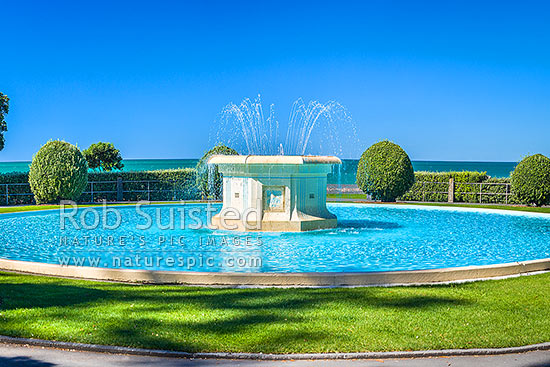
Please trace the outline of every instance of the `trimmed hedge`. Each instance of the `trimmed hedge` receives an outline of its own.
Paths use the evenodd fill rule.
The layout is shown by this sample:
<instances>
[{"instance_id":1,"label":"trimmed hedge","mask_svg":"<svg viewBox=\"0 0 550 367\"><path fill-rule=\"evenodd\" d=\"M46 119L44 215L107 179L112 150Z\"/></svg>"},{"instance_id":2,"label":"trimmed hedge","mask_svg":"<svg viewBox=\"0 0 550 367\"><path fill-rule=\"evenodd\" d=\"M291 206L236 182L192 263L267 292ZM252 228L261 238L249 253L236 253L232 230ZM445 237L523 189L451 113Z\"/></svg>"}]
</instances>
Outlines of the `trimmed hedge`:
<instances>
[{"instance_id":1,"label":"trimmed hedge","mask_svg":"<svg viewBox=\"0 0 550 367\"><path fill-rule=\"evenodd\" d=\"M506 190L510 188L505 185L492 185L496 183L501 184L511 183L509 178L491 178L484 172L469 171L455 172L424 172L420 171L415 173L416 181L412 188L404 195L397 200L407 201L447 202L448 198L449 179L452 177L455 185L454 190L454 202L476 203L480 203L480 185L470 185L470 183L480 183L483 195L481 195L481 203L506 203ZM513 204L520 204L520 201L513 195L508 195L508 203Z\"/></svg>"},{"instance_id":2,"label":"trimmed hedge","mask_svg":"<svg viewBox=\"0 0 550 367\"><path fill-rule=\"evenodd\" d=\"M36 203L58 203L62 200L76 200L82 193L87 183L88 173L88 165L86 160L80 150L76 146L66 142L58 140L46 142L33 157L29 172L29 181Z\"/></svg>"},{"instance_id":3,"label":"trimmed hedge","mask_svg":"<svg viewBox=\"0 0 550 367\"><path fill-rule=\"evenodd\" d=\"M477 191L473 185L464 185L464 183L480 183L485 181L489 178L485 172L466 171L460 172L428 172L420 171L415 173L416 182L409 191L399 198L399 200L408 201L423 201L440 202L448 200L449 179L453 176L455 183L455 201L474 202L476 199L473 193ZM434 192L443 192L441 193L432 193Z\"/></svg>"},{"instance_id":4,"label":"trimmed hedge","mask_svg":"<svg viewBox=\"0 0 550 367\"><path fill-rule=\"evenodd\" d=\"M93 201L90 193L85 193L79 199L80 202L116 201L117 180L119 176L124 181L130 181L123 183L123 201L132 201L146 200L155 201L190 200L195 200L200 198L199 192L196 186L196 170L191 168L183 169L158 170L150 171L133 171L111 172L97 172L89 174L89 181L98 182L93 184L93 190L94 192ZM92 184L89 183L85 191L90 192ZM157 182L143 182L141 181L159 181ZM149 187L150 194L146 193Z\"/></svg>"},{"instance_id":5,"label":"trimmed hedge","mask_svg":"<svg viewBox=\"0 0 550 367\"><path fill-rule=\"evenodd\" d=\"M191 168L181 169L146 171L104 172L88 173L88 183L77 202L92 202L92 198L90 193L92 182L94 187L94 202L99 202L103 200L116 201L117 197L117 178L121 177L123 181L133 181L123 183L123 191L133 190L142 192L123 192L123 201L133 201L146 200L157 201L180 200L193 200L200 199L199 191L196 186L196 170ZM27 173L6 173L0 175L0 205L6 205L5 187L1 184L19 184L9 187L9 205L15 205L34 204L34 199L30 189ZM141 181L160 181L149 184L150 192L149 199L147 193L147 183Z\"/></svg>"},{"instance_id":6,"label":"trimmed hedge","mask_svg":"<svg viewBox=\"0 0 550 367\"><path fill-rule=\"evenodd\" d=\"M0 174L0 205L15 205L34 204L34 197L31 192L30 185L28 182L28 173L18 172L8 173ZM6 202L6 187L2 184L18 184L16 185L10 185L8 190L9 194L8 198L9 202Z\"/></svg>"},{"instance_id":7,"label":"trimmed hedge","mask_svg":"<svg viewBox=\"0 0 550 367\"><path fill-rule=\"evenodd\" d=\"M357 184L360 189L367 194L370 194L373 199L391 202L395 201L399 196L403 195L413 186L415 179L413 168L410 160L406 152L398 145L386 140L374 144L365 151L359 160L356 179Z\"/></svg>"},{"instance_id":8,"label":"trimmed hedge","mask_svg":"<svg viewBox=\"0 0 550 367\"><path fill-rule=\"evenodd\" d=\"M529 204L533 204L539 206L550 204L550 159L540 153L524 158L516 167L511 176L511 182L513 190L519 199Z\"/></svg>"}]
</instances>

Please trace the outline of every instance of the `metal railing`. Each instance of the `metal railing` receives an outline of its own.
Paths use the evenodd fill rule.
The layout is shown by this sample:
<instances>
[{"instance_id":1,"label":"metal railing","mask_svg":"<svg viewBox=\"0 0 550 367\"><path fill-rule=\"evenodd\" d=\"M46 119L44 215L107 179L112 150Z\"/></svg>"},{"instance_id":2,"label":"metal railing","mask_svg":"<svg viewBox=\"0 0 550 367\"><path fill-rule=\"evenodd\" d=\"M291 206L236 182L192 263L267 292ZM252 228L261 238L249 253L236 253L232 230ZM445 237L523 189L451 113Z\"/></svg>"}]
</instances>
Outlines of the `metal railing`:
<instances>
[{"instance_id":1,"label":"metal railing","mask_svg":"<svg viewBox=\"0 0 550 367\"><path fill-rule=\"evenodd\" d=\"M83 195L87 194L91 196L91 201L89 202L95 202L94 199L94 195L101 194L112 194L112 193L116 194L118 190L94 190L94 184L115 184L118 182L116 181L89 181L88 183L90 187L90 191L85 191L84 190Z\"/></svg>"},{"instance_id":2,"label":"metal railing","mask_svg":"<svg viewBox=\"0 0 550 367\"><path fill-rule=\"evenodd\" d=\"M447 181L417 181L414 187L400 200L405 201L436 202L470 202L485 203L490 202L508 204L512 195L511 187L510 183L492 182L482 182L478 183L464 182L457 182L453 180ZM327 187L327 194L365 194L355 185L329 185ZM503 199L500 200L488 200L487 198L496 196Z\"/></svg>"},{"instance_id":3,"label":"metal railing","mask_svg":"<svg viewBox=\"0 0 550 367\"><path fill-rule=\"evenodd\" d=\"M96 202L96 197L101 196L110 195L116 197L116 201L123 201L128 198L128 194L143 194L143 198L149 201L151 200L153 194L169 194L162 197L168 197L172 201L176 200L177 194L180 190L178 190L178 180L118 180L116 181L90 181L89 184L90 189L82 194L85 195L90 195L90 202ZM97 186L104 187L113 184L114 190L96 189ZM128 186L134 187L129 189Z\"/></svg>"},{"instance_id":4,"label":"metal railing","mask_svg":"<svg viewBox=\"0 0 550 367\"><path fill-rule=\"evenodd\" d=\"M181 190L178 187L179 180L126 180L118 180L114 181L89 181L86 189L80 198L90 198L81 201L93 203L104 200L111 201L121 201L128 200L128 197L134 195L134 197L150 201L153 197L157 197L168 198L163 200L176 200ZM1 184L2 188L0 195L2 205L23 204L31 204L35 203L33 194L30 189L30 184L26 183L9 183L5 184ZM22 190L23 186L28 189Z\"/></svg>"},{"instance_id":5,"label":"metal railing","mask_svg":"<svg viewBox=\"0 0 550 367\"><path fill-rule=\"evenodd\" d=\"M123 181L123 182L134 184L146 184L146 188L142 189L138 189L122 190L122 193L142 193L147 194L147 200L150 201L152 193L171 193L171 199L172 201L176 200L177 186L177 181L173 180L166 181L154 180L143 180L139 181ZM151 189L151 184L162 184L166 185L168 183L172 184L170 189Z\"/></svg>"},{"instance_id":6,"label":"metal railing","mask_svg":"<svg viewBox=\"0 0 550 367\"><path fill-rule=\"evenodd\" d=\"M508 204L510 195L512 195L511 188L511 183L455 183L455 188L457 184L464 185L479 186L479 190L475 190L476 194L479 198L479 203L483 203L483 196L486 195L490 196L493 195L505 195L505 204ZM484 186L492 187L490 186L496 187L500 186L504 187L504 192L487 192L482 190ZM469 192L459 192L462 194L469 194Z\"/></svg>"},{"instance_id":7,"label":"metal railing","mask_svg":"<svg viewBox=\"0 0 550 367\"><path fill-rule=\"evenodd\" d=\"M115 181L89 181L87 190L82 193L84 197L89 196L89 199L82 202L95 202L103 200L111 201L120 201L129 200L129 196L134 195L135 198L144 199L150 201L155 194L169 194L157 201L168 200L176 200L179 190L177 180L140 180L136 181L119 179ZM475 183L425 181L416 183L421 185L420 193L424 202L430 199L428 195L446 195L451 202L456 197L463 197L467 195L475 195L478 203L482 203L485 196L504 196L503 203L508 204L512 195L510 183ZM34 197L28 183L7 183L0 185L3 186L0 196L1 203L5 205L18 204L34 204ZM354 192L355 185L341 185L346 187L345 191L336 185L329 185L328 193L349 192ZM428 190L426 186L436 186L446 185L441 190L435 189ZM503 187L502 191L491 191L491 187ZM460 190L465 186L475 187L471 190ZM25 186L28 190L22 190ZM112 199L107 200L107 196Z\"/></svg>"},{"instance_id":8,"label":"metal railing","mask_svg":"<svg viewBox=\"0 0 550 367\"><path fill-rule=\"evenodd\" d=\"M422 195L422 201L426 201L427 195L432 194L446 195L449 202L454 202L456 197L460 197L470 195L475 195L478 203L484 203L483 198L486 196L504 196L504 203L508 205L511 194L512 195L510 183L504 183L484 182L478 183L449 181L448 182L424 181L416 183L421 185L420 191ZM445 185L445 189L441 191L426 190L426 186L432 186L435 185ZM499 187L503 187L503 191L491 191L492 187L496 188ZM473 189L468 190L464 190L464 186L469 187L473 187Z\"/></svg>"},{"instance_id":9,"label":"metal railing","mask_svg":"<svg viewBox=\"0 0 550 367\"><path fill-rule=\"evenodd\" d=\"M450 183L446 182L421 182L422 190L421 189L422 195L422 201L426 201L426 194L447 194L447 196L449 192L448 189L445 191L426 191L425 189L425 185L428 184L444 184L448 185Z\"/></svg>"},{"instance_id":10,"label":"metal railing","mask_svg":"<svg viewBox=\"0 0 550 367\"><path fill-rule=\"evenodd\" d=\"M3 196L3 204L10 205L10 197L15 198L24 196L28 196L34 202L34 197L30 190L30 184L26 183L10 183L8 184L2 184L3 188L1 196ZM17 192L20 190L14 190L13 188L19 188L25 186L29 187L27 192ZM12 188L11 191L10 187Z\"/></svg>"}]
</instances>

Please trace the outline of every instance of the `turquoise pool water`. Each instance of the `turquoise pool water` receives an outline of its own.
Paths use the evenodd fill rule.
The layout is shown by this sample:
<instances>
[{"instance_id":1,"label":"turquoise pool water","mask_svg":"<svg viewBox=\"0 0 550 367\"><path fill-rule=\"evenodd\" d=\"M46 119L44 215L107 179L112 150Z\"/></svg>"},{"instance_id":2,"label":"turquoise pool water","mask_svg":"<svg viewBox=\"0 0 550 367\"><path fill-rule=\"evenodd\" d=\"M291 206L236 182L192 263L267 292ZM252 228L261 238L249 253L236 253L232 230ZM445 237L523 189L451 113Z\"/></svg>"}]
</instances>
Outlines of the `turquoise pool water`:
<instances>
[{"instance_id":1,"label":"turquoise pool water","mask_svg":"<svg viewBox=\"0 0 550 367\"><path fill-rule=\"evenodd\" d=\"M329 204L328 208L340 218L338 228L301 233L240 233L207 229L192 229L198 223L190 217L206 220L205 204L145 206L139 214L133 206L119 207L120 225L114 229L104 228L103 219L107 225L115 227L117 219L114 213L103 214L100 209L79 210L74 217L78 230L68 219L64 219L65 229L61 228L60 211L32 212L0 215L0 258L60 264L155 270L231 272L350 272L424 269L494 264L538 259L550 257L550 215L506 211L395 205ZM164 229L173 217L174 229ZM95 229L85 229L82 224L91 227L97 222L101 224ZM152 225L148 227L147 216L151 218Z\"/></svg>"}]
</instances>

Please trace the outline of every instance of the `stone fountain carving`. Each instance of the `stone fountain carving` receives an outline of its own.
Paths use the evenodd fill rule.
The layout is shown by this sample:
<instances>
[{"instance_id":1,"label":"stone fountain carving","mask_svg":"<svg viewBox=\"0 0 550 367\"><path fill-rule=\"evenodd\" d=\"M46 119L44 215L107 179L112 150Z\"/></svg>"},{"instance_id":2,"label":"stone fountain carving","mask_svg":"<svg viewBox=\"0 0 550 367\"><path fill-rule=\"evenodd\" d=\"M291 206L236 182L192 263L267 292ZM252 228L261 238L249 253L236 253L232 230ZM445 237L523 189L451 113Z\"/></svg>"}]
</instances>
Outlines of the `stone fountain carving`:
<instances>
[{"instance_id":1,"label":"stone fountain carving","mask_svg":"<svg viewBox=\"0 0 550 367\"><path fill-rule=\"evenodd\" d=\"M208 163L217 165L223 176L223 209L212 218L212 225L220 229L247 231L305 231L319 229L334 228L337 224L336 216L329 212L326 206L327 174L331 172L331 165L341 164L341 160L333 156L268 156L252 155L242 156L216 155L211 157Z\"/></svg>"}]
</instances>

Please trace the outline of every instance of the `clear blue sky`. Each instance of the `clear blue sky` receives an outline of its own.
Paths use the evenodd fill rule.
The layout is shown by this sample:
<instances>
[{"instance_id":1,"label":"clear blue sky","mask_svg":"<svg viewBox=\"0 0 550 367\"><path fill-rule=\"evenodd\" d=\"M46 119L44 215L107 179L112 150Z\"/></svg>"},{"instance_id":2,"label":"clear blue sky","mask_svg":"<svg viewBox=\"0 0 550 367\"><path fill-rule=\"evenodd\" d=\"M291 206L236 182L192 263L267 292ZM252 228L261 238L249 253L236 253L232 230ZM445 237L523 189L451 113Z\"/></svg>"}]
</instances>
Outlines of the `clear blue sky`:
<instances>
[{"instance_id":1,"label":"clear blue sky","mask_svg":"<svg viewBox=\"0 0 550 367\"><path fill-rule=\"evenodd\" d=\"M120 148L125 158L197 158L207 149L210 126L223 106L261 93L264 103L274 103L280 121L287 118L291 103L298 97L323 101L334 99L347 106L358 126L361 145L357 147L357 156L372 143L385 138L398 142L415 160L478 160L517 161L530 152L550 155L550 6L548 2L510 1L407 1L307 2L289 1L212 2L158 1L8 1L0 3L0 90L11 98L6 147L0 154L0 161L30 160L34 152L49 139L64 139L83 148L96 141L110 141Z\"/></svg>"}]
</instances>

